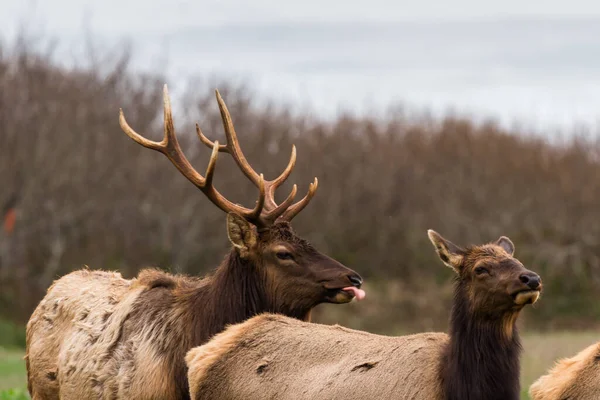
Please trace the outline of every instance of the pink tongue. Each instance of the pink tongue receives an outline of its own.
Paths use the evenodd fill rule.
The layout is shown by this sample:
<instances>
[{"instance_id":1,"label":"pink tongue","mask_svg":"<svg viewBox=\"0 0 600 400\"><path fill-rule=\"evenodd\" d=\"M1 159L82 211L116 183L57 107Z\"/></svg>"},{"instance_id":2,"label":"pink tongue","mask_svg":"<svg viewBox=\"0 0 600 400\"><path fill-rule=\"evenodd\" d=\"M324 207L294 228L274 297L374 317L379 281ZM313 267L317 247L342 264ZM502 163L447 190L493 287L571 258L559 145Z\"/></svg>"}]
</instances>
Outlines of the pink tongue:
<instances>
[{"instance_id":1,"label":"pink tongue","mask_svg":"<svg viewBox=\"0 0 600 400\"><path fill-rule=\"evenodd\" d=\"M343 291L350 292L355 296L356 300L360 301L361 300L365 298L366 294L364 290L354 287L347 287L342 289Z\"/></svg>"}]
</instances>

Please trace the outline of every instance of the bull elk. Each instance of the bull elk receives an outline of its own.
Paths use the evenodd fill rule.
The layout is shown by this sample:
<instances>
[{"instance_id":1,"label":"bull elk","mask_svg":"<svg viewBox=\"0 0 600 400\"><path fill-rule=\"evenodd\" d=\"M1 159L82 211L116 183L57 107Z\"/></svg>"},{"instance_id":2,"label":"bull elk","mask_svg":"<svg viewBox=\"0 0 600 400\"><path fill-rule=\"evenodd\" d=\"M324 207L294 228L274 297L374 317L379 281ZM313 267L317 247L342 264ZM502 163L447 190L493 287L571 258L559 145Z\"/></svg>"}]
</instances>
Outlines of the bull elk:
<instances>
[{"instance_id":1,"label":"bull elk","mask_svg":"<svg viewBox=\"0 0 600 400\"><path fill-rule=\"evenodd\" d=\"M513 256L514 246L508 238L502 237L493 243L463 248L457 246L430 230L428 234L440 258L457 273L449 333L425 333L396 337L387 337L339 327L307 323L272 314L265 314L228 328L206 344L191 350L186 357L192 399L242 399L319 400L329 399L496 400L517 400L520 394L519 373L520 341L515 323L524 305L536 303L541 291L541 282L538 275L528 270Z\"/></svg>"},{"instance_id":2,"label":"bull elk","mask_svg":"<svg viewBox=\"0 0 600 400\"><path fill-rule=\"evenodd\" d=\"M532 384L529 390L529 393L532 400L565 400L569 399L578 400L596 400L600 399L600 341L586 348L573 357L558 361L554 367L545 375L541 377Z\"/></svg>"},{"instance_id":3,"label":"bull elk","mask_svg":"<svg viewBox=\"0 0 600 400\"><path fill-rule=\"evenodd\" d=\"M295 164L296 152L293 147L290 162L278 178L268 181L251 167L242 153L230 115L217 90L216 95L227 139L225 146L207 139L197 126L198 139L213 150L204 176L199 174L185 157L176 138L166 84L164 91L164 139L160 142L151 141L136 133L128 124L121 109L120 124L124 132L138 144L162 153L219 208L227 213L227 233L233 248L213 274L203 279L173 275L154 269L142 270L135 279L125 280L117 273L84 269L69 274L54 282L32 315L27 325L26 361L28 374L28 387L33 399L92 399L109 398L132 399L186 399L189 394L184 357L188 350L203 343L230 324L238 323L263 312L278 313L309 321L311 309L321 303L345 303L364 296L361 277L355 272L316 250L310 243L294 234L289 222L309 203L317 188L316 177L303 200L293 203L297 190L295 185L286 199L278 205L274 200L275 190L288 178ZM213 176L219 152L229 153L246 176L257 186L259 194L255 208L246 208L227 200L213 185Z\"/></svg>"}]
</instances>

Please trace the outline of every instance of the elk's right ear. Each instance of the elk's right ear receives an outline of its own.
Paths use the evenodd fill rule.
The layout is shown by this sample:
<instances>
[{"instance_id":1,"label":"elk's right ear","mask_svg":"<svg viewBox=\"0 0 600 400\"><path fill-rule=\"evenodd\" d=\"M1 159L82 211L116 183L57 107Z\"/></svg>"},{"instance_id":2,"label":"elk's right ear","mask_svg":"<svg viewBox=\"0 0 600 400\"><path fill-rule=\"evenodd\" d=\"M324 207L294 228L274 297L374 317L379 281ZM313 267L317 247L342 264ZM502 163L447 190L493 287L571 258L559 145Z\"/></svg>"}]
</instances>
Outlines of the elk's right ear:
<instances>
[{"instance_id":1,"label":"elk's right ear","mask_svg":"<svg viewBox=\"0 0 600 400\"><path fill-rule=\"evenodd\" d=\"M257 235L252 225L242 217L234 213L230 212L227 216L227 225L228 237L233 246L236 248L239 253L241 258L247 258L249 255L251 250L254 249L257 243Z\"/></svg>"},{"instance_id":2,"label":"elk's right ear","mask_svg":"<svg viewBox=\"0 0 600 400\"><path fill-rule=\"evenodd\" d=\"M460 247L445 239L438 233L430 229L427 231L429 239L433 244L441 260L448 266L458 272L462 263L465 251Z\"/></svg>"}]
</instances>

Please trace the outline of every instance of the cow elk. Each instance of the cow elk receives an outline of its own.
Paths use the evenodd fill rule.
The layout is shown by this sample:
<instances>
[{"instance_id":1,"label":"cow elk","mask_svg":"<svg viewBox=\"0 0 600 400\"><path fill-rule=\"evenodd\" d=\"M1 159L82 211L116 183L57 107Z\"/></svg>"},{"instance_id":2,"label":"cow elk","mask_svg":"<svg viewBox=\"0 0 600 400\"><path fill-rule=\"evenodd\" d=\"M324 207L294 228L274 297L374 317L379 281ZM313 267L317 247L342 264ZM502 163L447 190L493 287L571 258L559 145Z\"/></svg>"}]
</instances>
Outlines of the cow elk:
<instances>
[{"instance_id":1,"label":"cow elk","mask_svg":"<svg viewBox=\"0 0 600 400\"><path fill-rule=\"evenodd\" d=\"M524 306L537 301L542 288L539 276L528 270L513 256L514 246L508 238L502 236L497 242L462 249L430 230L428 234L443 262L457 273L449 333L425 333L396 337L386 337L340 327L307 323L272 314L265 314L228 328L206 344L191 350L186 357L192 399L238 399L323 400L327 399L498 400L517 400L519 396L519 360L521 347L515 322Z\"/></svg>"},{"instance_id":2,"label":"cow elk","mask_svg":"<svg viewBox=\"0 0 600 400\"><path fill-rule=\"evenodd\" d=\"M204 176L200 175L185 158L175 135L169 97L164 85L164 139L160 142L151 141L137 134L127 123L121 110L120 127L132 139L143 146L161 152L218 207L227 213L227 233L233 248L213 274L203 279L173 275L154 269L142 270L135 279L125 280L118 273L83 269L69 274L54 282L28 321L26 355L28 387L33 399L182 399L189 398L185 359L188 350L205 342L228 325L241 322L263 312L277 313L307 321L312 308L321 303L346 303L365 294L360 288L362 280L358 274L323 254L293 232L289 222L309 203L317 188L316 178L303 199L295 203L296 185L280 205L275 202L275 190L288 178L295 164L296 152L294 147L289 163L281 175L273 180L266 180L251 167L242 153L230 115L220 95L216 93L227 139L225 146L207 139L197 126L199 139L213 150ZM226 199L212 184L218 153L228 153L258 189L258 200L254 208L245 208Z\"/></svg>"},{"instance_id":3,"label":"cow elk","mask_svg":"<svg viewBox=\"0 0 600 400\"><path fill-rule=\"evenodd\" d=\"M600 399L600 341L586 348L573 357L558 361L548 374L541 377L530 387L529 393L532 400L596 400Z\"/></svg>"}]
</instances>

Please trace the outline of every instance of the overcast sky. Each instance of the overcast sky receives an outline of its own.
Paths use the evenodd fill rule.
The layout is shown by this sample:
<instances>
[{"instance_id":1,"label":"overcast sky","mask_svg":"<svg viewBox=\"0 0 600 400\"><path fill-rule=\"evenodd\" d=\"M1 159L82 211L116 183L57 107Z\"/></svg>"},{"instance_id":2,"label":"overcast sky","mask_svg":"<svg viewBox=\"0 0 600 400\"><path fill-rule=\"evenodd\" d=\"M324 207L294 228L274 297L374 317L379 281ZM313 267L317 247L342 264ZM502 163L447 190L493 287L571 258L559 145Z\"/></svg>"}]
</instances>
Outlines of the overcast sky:
<instances>
[{"instance_id":1,"label":"overcast sky","mask_svg":"<svg viewBox=\"0 0 600 400\"><path fill-rule=\"evenodd\" d=\"M282 98L330 115L342 107L364 112L396 102L442 110L450 107L479 116L493 116L506 123L518 121L543 127L584 122L595 123L600 112L600 2L593 0L543 0L483 2L479 0L364 1L330 0L287 2L279 0L175 1L91 0L15 1L0 0L0 36L11 37L23 21L49 35L68 41L79 40L84 26L107 44L126 37L133 42L138 66L158 65L167 57L169 78L174 81L188 74L217 74L250 82L257 91L272 98Z\"/></svg>"},{"instance_id":2,"label":"overcast sky","mask_svg":"<svg viewBox=\"0 0 600 400\"><path fill-rule=\"evenodd\" d=\"M552 16L561 18L576 16L600 16L600 3L595 0L514 0L492 1L468 0L422 0L418 1L380 0L358 1L336 0L308 0L289 2L278 0L206 0L198 1L164 0L143 1L137 0L56 0L50 1L14 0L1 0L0 23L4 28L35 8L38 22L42 21L50 30L75 31L81 27L81 17L87 13L93 15L93 25L98 30L132 34L141 31L159 31L182 27L237 24L257 24L267 22L300 21L306 22L325 21L382 21L471 19L485 17L525 16Z\"/></svg>"}]
</instances>

